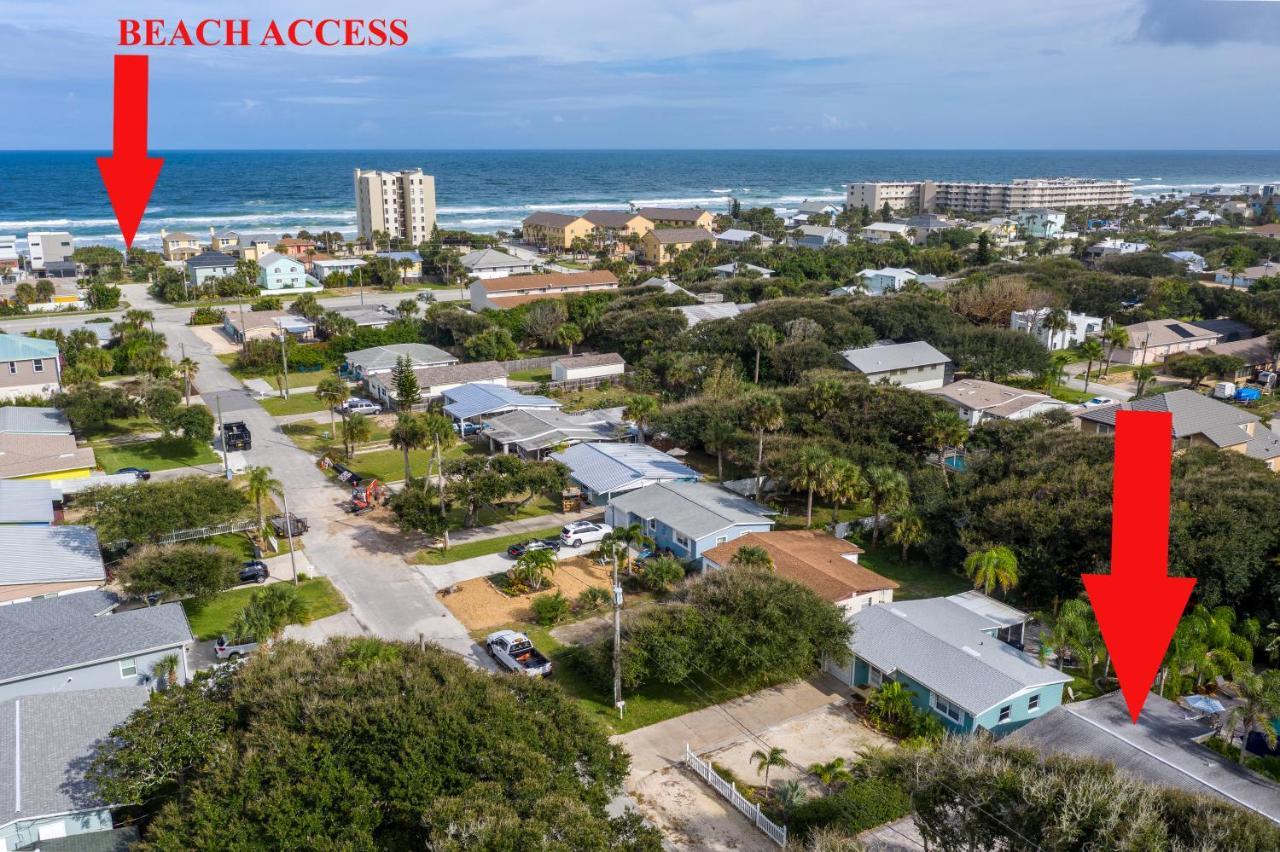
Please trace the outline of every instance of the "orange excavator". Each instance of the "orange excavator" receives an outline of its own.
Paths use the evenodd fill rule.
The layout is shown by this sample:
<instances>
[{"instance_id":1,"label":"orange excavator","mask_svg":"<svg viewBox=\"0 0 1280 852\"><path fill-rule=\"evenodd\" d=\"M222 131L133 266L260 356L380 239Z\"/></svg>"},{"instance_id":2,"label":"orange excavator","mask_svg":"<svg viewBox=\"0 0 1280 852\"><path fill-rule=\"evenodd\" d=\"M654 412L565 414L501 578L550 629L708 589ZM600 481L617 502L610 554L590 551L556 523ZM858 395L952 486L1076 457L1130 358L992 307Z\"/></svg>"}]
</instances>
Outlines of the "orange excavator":
<instances>
[{"instance_id":1,"label":"orange excavator","mask_svg":"<svg viewBox=\"0 0 1280 852\"><path fill-rule=\"evenodd\" d=\"M386 487L375 479L364 485L352 489L349 511L353 514L358 515L363 514L371 510L376 506L385 503L388 496Z\"/></svg>"}]
</instances>

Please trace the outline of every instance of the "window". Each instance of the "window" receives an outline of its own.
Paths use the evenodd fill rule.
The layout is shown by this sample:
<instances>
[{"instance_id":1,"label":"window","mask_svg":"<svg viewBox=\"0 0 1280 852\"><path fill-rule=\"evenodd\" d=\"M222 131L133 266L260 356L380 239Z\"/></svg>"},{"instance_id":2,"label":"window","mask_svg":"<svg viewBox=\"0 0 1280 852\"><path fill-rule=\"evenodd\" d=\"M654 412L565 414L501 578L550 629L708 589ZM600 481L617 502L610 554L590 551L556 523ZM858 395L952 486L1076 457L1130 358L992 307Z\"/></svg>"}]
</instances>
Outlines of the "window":
<instances>
[{"instance_id":1,"label":"window","mask_svg":"<svg viewBox=\"0 0 1280 852\"><path fill-rule=\"evenodd\" d=\"M44 370L44 364L43 359L33 359L33 371L36 373L42 373Z\"/></svg>"},{"instance_id":2,"label":"window","mask_svg":"<svg viewBox=\"0 0 1280 852\"><path fill-rule=\"evenodd\" d=\"M136 659L131 657L120 660L119 664L122 678L132 677L136 676L137 672Z\"/></svg>"},{"instance_id":3,"label":"window","mask_svg":"<svg viewBox=\"0 0 1280 852\"><path fill-rule=\"evenodd\" d=\"M883 672L874 666L868 665L869 672L868 677L869 685L877 688L881 686L884 680Z\"/></svg>"},{"instance_id":4,"label":"window","mask_svg":"<svg viewBox=\"0 0 1280 852\"><path fill-rule=\"evenodd\" d=\"M1039 695L1031 695L1028 701L1028 710L1032 712L1037 711L1039 707Z\"/></svg>"},{"instance_id":5,"label":"window","mask_svg":"<svg viewBox=\"0 0 1280 852\"><path fill-rule=\"evenodd\" d=\"M10 375L13 375L17 373L17 365L15 361L10 361L8 365Z\"/></svg>"},{"instance_id":6,"label":"window","mask_svg":"<svg viewBox=\"0 0 1280 852\"><path fill-rule=\"evenodd\" d=\"M933 706L936 711L947 718L956 723L961 723L964 718L964 713L962 709L950 703L937 695L932 695Z\"/></svg>"},{"instance_id":7,"label":"window","mask_svg":"<svg viewBox=\"0 0 1280 852\"><path fill-rule=\"evenodd\" d=\"M1000 708L998 717L998 721L1001 723L1009 721L1011 714L1011 705L1007 705Z\"/></svg>"}]
</instances>

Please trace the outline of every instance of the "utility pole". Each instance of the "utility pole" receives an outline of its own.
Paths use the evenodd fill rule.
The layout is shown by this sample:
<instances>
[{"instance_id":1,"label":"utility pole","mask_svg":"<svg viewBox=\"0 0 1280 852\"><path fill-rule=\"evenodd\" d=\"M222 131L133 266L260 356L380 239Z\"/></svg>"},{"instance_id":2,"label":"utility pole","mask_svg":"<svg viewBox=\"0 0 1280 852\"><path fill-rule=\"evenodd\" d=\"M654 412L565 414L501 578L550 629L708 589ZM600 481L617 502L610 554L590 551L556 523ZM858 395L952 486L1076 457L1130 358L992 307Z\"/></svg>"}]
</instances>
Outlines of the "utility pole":
<instances>
[{"instance_id":1,"label":"utility pole","mask_svg":"<svg viewBox=\"0 0 1280 852\"><path fill-rule=\"evenodd\" d=\"M221 439L224 464L224 476L227 480L231 480L231 474L229 466L229 462L221 404L221 397L217 396L217 411L219 431Z\"/></svg>"},{"instance_id":2,"label":"utility pole","mask_svg":"<svg viewBox=\"0 0 1280 852\"><path fill-rule=\"evenodd\" d=\"M190 373L184 368L184 380L185 394L187 401L188 406L191 389ZM186 358L185 353L185 342L180 342L181 360L185 362Z\"/></svg>"},{"instance_id":3,"label":"utility pole","mask_svg":"<svg viewBox=\"0 0 1280 852\"><path fill-rule=\"evenodd\" d=\"M358 267L355 271L357 279L359 294L359 300L362 307L364 306L364 300L362 282L362 270Z\"/></svg>"},{"instance_id":4,"label":"utility pole","mask_svg":"<svg viewBox=\"0 0 1280 852\"><path fill-rule=\"evenodd\" d=\"M241 296L238 300L240 323L241 341L242 351L247 351L247 327L245 323L243 305L243 299Z\"/></svg>"},{"instance_id":5,"label":"utility pole","mask_svg":"<svg viewBox=\"0 0 1280 852\"><path fill-rule=\"evenodd\" d=\"M613 681L614 703L621 719L623 715L625 706L621 693L621 615L623 594L619 580L617 555L615 550L613 561L614 628L613 647Z\"/></svg>"},{"instance_id":6,"label":"utility pole","mask_svg":"<svg viewBox=\"0 0 1280 852\"><path fill-rule=\"evenodd\" d=\"M287 493L282 489L281 494L285 519L286 530L292 571L293 582L295 587L299 584L299 580L293 539L292 517L290 513L287 501Z\"/></svg>"},{"instance_id":7,"label":"utility pole","mask_svg":"<svg viewBox=\"0 0 1280 852\"><path fill-rule=\"evenodd\" d=\"M281 326L280 333L282 364L283 364L282 382L283 398L287 400L290 395L288 377L287 342L288 332Z\"/></svg>"}]
</instances>

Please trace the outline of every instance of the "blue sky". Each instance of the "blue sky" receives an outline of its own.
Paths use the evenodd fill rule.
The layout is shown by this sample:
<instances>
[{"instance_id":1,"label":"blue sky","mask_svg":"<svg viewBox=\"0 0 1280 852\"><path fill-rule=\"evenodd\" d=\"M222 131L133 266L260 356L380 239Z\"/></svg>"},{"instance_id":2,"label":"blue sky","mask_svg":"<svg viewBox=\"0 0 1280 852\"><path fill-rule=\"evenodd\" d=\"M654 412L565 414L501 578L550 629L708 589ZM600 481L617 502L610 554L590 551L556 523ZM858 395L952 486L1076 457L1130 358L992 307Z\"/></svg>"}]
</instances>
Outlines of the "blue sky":
<instances>
[{"instance_id":1,"label":"blue sky","mask_svg":"<svg viewBox=\"0 0 1280 852\"><path fill-rule=\"evenodd\" d=\"M820 0L660 0L624 4L606 0L495 0L341 3L319 0L267 4L0 0L0 83L8 118L0 124L0 149L105 148L110 144L111 63L119 17L186 18L403 17L409 19L411 45L396 49L166 48L151 50L151 144L153 148L724 148L1273 148L1280 137L1280 112L1274 108L1273 40L1280 31L1280 3L1263 0L1064 0L1046 5L1017 0Z\"/></svg>"}]
</instances>

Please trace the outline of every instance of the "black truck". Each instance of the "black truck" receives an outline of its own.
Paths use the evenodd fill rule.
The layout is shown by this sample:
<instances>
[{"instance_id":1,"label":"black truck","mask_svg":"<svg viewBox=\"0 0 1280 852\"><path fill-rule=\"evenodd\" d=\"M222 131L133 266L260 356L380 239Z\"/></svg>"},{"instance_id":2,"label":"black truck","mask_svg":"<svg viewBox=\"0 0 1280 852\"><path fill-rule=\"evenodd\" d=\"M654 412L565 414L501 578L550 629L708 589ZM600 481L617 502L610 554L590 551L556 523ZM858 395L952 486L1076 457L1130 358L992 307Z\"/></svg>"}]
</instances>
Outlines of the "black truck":
<instances>
[{"instance_id":1,"label":"black truck","mask_svg":"<svg viewBox=\"0 0 1280 852\"><path fill-rule=\"evenodd\" d=\"M244 422L240 421L224 423L222 431L224 448L228 450L251 450L252 442L250 430Z\"/></svg>"}]
</instances>

